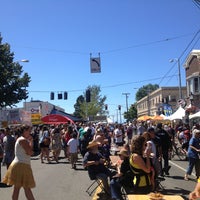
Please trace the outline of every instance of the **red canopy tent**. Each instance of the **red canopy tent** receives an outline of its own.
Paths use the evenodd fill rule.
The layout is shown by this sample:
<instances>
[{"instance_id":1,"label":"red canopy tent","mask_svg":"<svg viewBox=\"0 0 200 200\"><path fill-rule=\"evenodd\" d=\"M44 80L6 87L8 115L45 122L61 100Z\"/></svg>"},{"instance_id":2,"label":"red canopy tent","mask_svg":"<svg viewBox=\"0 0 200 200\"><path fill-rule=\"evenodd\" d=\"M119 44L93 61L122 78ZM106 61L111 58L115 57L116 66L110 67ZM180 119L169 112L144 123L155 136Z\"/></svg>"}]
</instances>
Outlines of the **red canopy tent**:
<instances>
[{"instance_id":1,"label":"red canopy tent","mask_svg":"<svg viewBox=\"0 0 200 200\"><path fill-rule=\"evenodd\" d=\"M68 117L56 114L51 114L49 115L48 115L44 117L41 118L41 121L45 124L64 124L70 121L72 123L74 123L73 120L72 120L69 118Z\"/></svg>"}]
</instances>

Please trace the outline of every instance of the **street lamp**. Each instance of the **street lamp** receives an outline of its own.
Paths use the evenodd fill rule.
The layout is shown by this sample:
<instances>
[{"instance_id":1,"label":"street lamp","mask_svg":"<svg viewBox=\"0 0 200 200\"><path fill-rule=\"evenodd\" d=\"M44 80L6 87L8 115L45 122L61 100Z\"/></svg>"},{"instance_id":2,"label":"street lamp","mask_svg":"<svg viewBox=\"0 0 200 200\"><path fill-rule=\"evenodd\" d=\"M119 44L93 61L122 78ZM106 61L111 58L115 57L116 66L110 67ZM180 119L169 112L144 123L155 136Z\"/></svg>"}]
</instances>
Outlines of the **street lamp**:
<instances>
[{"instance_id":1,"label":"street lamp","mask_svg":"<svg viewBox=\"0 0 200 200\"><path fill-rule=\"evenodd\" d=\"M17 62L29 62L29 60L25 59L23 59L21 60Z\"/></svg>"},{"instance_id":2,"label":"street lamp","mask_svg":"<svg viewBox=\"0 0 200 200\"><path fill-rule=\"evenodd\" d=\"M182 99L182 92L181 79L180 65L180 59L178 58L173 58L175 59L171 59L170 62L177 62L178 66L178 70L179 84L179 99Z\"/></svg>"}]
</instances>

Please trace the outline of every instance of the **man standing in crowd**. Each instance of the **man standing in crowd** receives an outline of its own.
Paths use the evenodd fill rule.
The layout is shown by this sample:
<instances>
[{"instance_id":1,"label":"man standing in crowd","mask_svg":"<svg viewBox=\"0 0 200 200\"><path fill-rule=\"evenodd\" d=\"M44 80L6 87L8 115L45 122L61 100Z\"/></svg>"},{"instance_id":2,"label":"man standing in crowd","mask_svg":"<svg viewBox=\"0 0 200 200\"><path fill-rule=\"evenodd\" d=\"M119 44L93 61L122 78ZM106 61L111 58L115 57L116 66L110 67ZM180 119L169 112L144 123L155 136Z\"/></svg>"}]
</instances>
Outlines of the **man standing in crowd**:
<instances>
[{"instance_id":1,"label":"man standing in crowd","mask_svg":"<svg viewBox=\"0 0 200 200\"><path fill-rule=\"evenodd\" d=\"M158 123L157 126L156 132L156 136L160 138L161 147L162 157L164 161L164 166L162 169L162 159L161 162L162 174L163 176L165 172L165 175L169 175L169 168L170 170L171 166L169 166L169 156L168 156L170 145L171 147L171 140L169 135L162 127L162 123Z\"/></svg>"}]
</instances>

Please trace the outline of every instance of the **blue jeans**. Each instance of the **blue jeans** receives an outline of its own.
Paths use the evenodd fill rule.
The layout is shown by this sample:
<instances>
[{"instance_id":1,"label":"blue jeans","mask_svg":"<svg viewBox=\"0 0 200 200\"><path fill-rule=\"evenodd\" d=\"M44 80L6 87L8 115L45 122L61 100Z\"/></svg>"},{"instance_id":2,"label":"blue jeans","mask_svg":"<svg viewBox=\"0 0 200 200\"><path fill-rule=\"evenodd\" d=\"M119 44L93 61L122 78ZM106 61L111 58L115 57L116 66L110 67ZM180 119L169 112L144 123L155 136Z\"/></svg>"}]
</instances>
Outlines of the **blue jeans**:
<instances>
[{"instance_id":1,"label":"blue jeans","mask_svg":"<svg viewBox=\"0 0 200 200\"><path fill-rule=\"evenodd\" d=\"M118 178L115 178L110 181L111 196L113 199L119 200L123 200L121 192L121 183L120 183Z\"/></svg>"},{"instance_id":2,"label":"blue jeans","mask_svg":"<svg viewBox=\"0 0 200 200\"><path fill-rule=\"evenodd\" d=\"M192 172L195 165L196 176L199 177L200 175L200 160L199 159L191 158L193 157L188 157L189 164L186 172L188 175L191 175Z\"/></svg>"},{"instance_id":3,"label":"blue jeans","mask_svg":"<svg viewBox=\"0 0 200 200\"><path fill-rule=\"evenodd\" d=\"M106 190L107 193L111 193L110 192L108 181L108 175L107 175L103 173L100 173L96 175L96 179L97 178L101 180L105 190Z\"/></svg>"}]
</instances>

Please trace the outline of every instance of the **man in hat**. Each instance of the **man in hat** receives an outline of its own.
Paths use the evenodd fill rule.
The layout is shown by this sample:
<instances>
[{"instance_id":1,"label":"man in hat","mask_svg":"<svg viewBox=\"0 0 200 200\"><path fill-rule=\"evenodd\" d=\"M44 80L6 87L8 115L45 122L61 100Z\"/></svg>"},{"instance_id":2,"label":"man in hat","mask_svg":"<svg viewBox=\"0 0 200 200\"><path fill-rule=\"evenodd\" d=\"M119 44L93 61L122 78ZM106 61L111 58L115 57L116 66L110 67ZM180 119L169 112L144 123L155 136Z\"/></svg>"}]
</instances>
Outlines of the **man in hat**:
<instances>
[{"instance_id":1,"label":"man in hat","mask_svg":"<svg viewBox=\"0 0 200 200\"><path fill-rule=\"evenodd\" d=\"M111 176L111 173L109 169L104 164L106 160L105 159L100 152L99 153L98 147L100 144L99 142L92 140L94 141L89 142L88 146L87 147L88 150L84 156L83 161L83 166L87 168L89 176L91 180L99 179L101 180L105 190L107 194L110 194L110 191L108 181L108 177Z\"/></svg>"},{"instance_id":2,"label":"man in hat","mask_svg":"<svg viewBox=\"0 0 200 200\"><path fill-rule=\"evenodd\" d=\"M121 191L121 187L124 186L124 188L132 188L133 190L133 175L130 169L129 158L129 154L127 150L123 148L124 149L121 149L119 153L118 152L120 163L119 161L120 165L118 166L117 167L117 171L116 175L113 176L111 182L110 181L111 194L112 200L123 200L122 194Z\"/></svg>"}]
</instances>

